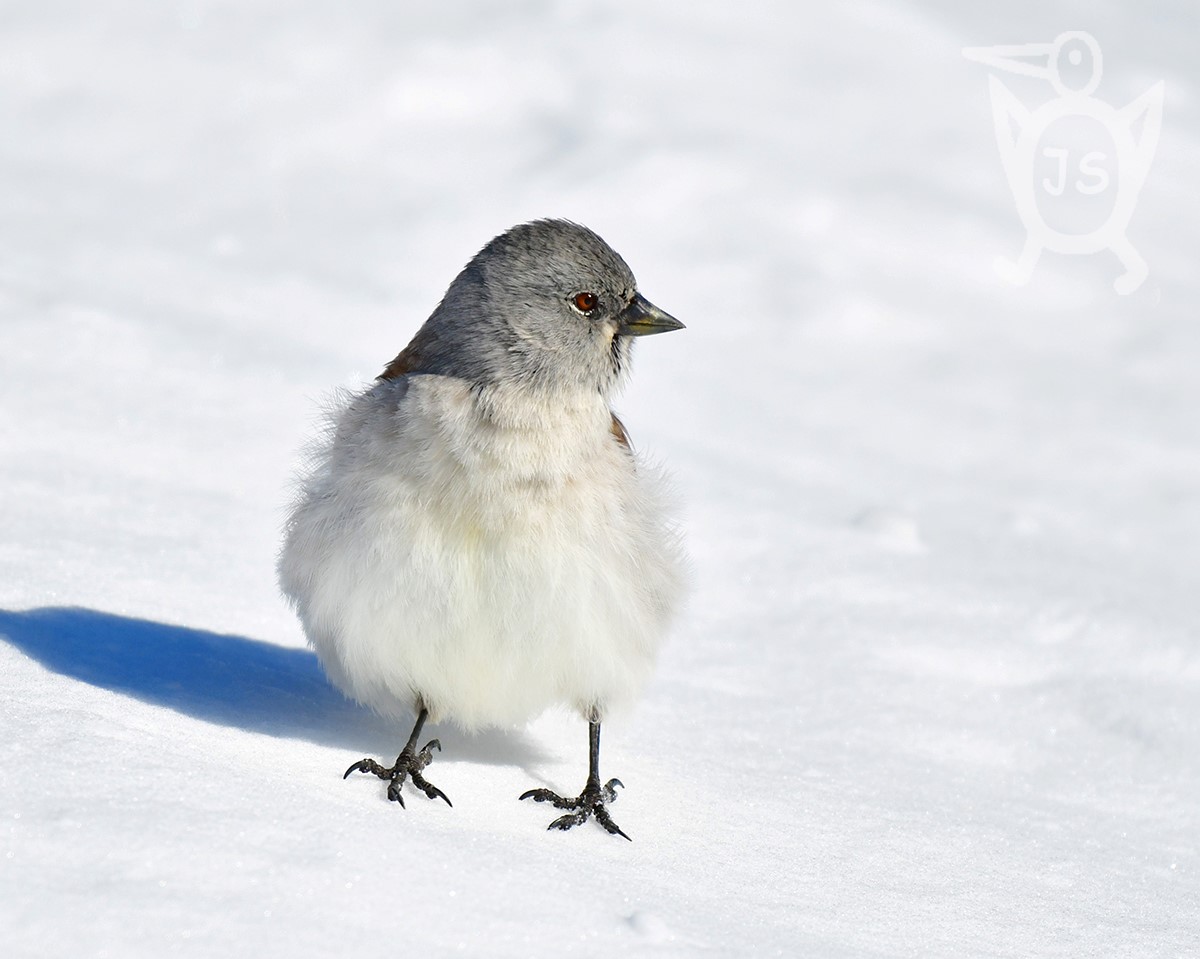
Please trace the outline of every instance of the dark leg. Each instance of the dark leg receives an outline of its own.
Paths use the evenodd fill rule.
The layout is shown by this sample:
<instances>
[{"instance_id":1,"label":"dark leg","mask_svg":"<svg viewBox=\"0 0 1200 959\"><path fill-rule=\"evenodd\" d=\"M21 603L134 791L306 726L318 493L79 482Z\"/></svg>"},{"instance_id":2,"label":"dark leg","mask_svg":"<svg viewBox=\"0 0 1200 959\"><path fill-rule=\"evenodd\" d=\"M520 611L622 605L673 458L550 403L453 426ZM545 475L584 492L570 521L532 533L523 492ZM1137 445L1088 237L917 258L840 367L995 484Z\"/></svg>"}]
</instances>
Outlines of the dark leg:
<instances>
[{"instance_id":1,"label":"dark leg","mask_svg":"<svg viewBox=\"0 0 1200 959\"><path fill-rule=\"evenodd\" d=\"M606 805L615 801L617 785L623 788L623 782L614 778L601 786L599 769L600 721L594 720L589 723L589 775L583 792L577 798L565 798L548 789L542 788L529 790L520 796L520 800L531 798L537 802L551 802L556 808L574 810L552 822L548 828L553 829L567 830L593 817L607 832L631 839L613 822Z\"/></svg>"},{"instance_id":2,"label":"dark leg","mask_svg":"<svg viewBox=\"0 0 1200 959\"><path fill-rule=\"evenodd\" d=\"M348 778L351 773L357 771L375 775L381 779L390 780L387 792L388 799L405 806L401 791L406 777L411 779L412 784L421 790L430 798L441 798L449 805L453 805L443 791L423 778L422 771L432 760L432 748L442 749L438 739L431 740L418 751L415 745L428 715L428 710L422 706L406 745L398 757L393 767L384 767L374 760L365 757L348 768L343 778Z\"/></svg>"}]
</instances>

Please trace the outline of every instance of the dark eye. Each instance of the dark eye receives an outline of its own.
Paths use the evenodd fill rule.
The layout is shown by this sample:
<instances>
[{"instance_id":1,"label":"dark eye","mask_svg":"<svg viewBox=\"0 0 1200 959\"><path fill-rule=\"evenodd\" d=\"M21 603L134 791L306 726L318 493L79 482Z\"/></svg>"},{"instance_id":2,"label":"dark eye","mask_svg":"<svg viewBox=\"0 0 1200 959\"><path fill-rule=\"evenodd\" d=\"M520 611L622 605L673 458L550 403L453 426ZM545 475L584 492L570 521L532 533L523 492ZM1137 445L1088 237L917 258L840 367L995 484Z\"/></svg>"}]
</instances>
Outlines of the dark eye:
<instances>
[{"instance_id":1,"label":"dark eye","mask_svg":"<svg viewBox=\"0 0 1200 959\"><path fill-rule=\"evenodd\" d=\"M590 292L581 292L576 294L573 300L574 305L581 313L588 313L595 309L598 304L598 296Z\"/></svg>"}]
</instances>

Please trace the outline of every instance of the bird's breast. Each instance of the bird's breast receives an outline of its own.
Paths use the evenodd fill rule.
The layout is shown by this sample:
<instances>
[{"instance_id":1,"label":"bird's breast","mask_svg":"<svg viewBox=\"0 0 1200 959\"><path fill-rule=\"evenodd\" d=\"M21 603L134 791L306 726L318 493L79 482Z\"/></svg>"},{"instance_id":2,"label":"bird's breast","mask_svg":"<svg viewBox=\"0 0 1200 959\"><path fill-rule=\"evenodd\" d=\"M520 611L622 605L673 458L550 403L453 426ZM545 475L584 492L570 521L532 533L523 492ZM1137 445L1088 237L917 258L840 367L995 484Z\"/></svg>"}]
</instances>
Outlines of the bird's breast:
<instances>
[{"instance_id":1,"label":"bird's breast","mask_svg":"<svg viewBox=\"0 0 1200 959\"><path fill-rule=\"evenodd\" d=\"M549 513L584 514L616 504L632 465L627 451L619 446L611 431L611 414L601 396L559 397L526 396L515 390L481 393L454 379L420 376L411 386L405 401L409 408L403 436L398 437L397 456L405 461L400 473L418 472L424 491L448 510L461 513L461 520L481 532L510 530L515 521L536 524Z\"/></svg>"}]
</instances>

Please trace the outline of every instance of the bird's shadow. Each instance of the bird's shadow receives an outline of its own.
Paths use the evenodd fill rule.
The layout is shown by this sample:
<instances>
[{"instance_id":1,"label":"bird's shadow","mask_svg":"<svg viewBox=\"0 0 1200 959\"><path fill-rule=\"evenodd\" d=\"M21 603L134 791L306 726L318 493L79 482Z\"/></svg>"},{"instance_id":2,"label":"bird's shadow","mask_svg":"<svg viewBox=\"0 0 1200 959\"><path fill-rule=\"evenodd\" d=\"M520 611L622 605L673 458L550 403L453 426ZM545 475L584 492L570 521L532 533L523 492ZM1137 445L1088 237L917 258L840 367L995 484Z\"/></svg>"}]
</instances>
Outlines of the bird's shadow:
<instances>
[{"instance_id":1,"label":"bird's shadow","mask_svg":"<svg viewBox=\"0 0 1200 959\"><path fill-rule=\"evenodd\" d=\"M398 752L409 730L405 724L386 720L349 701L329 684L312 652L233 635L226 635L82 608L52 607L21 611L0 610L0 638L56 673L208 722L283 738L293 738L388 758ZM552 758L520 731L494 730L468 735L450 726L432 729L441 740L448 758L522 767L538 766Z\"/></svg>"}]
</instances>

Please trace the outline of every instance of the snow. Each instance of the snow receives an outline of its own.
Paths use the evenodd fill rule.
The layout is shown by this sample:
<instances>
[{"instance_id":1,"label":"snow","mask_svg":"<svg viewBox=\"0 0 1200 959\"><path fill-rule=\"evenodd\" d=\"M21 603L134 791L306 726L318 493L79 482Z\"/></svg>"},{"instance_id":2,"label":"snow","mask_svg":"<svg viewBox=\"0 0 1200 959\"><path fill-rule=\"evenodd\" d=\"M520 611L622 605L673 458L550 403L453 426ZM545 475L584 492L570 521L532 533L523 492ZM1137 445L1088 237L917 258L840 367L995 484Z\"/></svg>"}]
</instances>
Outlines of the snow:
<instances>
[{"instance_id":1,"label":"snow","mask_svg":"<svg viewBox=\"0 0 1200 959\"><path fill-rule=\"evenodd\" d=\"M0 921L6 956L467 955L1182 957L1200 955L1200 416L1199 76L1193 46L1200 19L1191 3L956 5L868 0L819 10L792 4L402 4L129 3L8 4L0 33L0 795ZM566 712L474 737L437 727L444 748L426 774L455 801L387 804L380 782L339 777L356 758L394 756L407 732L349 704L324 681L274 583L273 562L297 456L331 388L368 381L405 343L466 259L500 229L545 214L587 222L627 257L648 297L688 323L688 331L640 343L632 384L618 407L638 447L671 467L685 504L696 591L642 703L605 730L602 772L627 784L612 812L632 844L589 827L548 834L549 809L515 800L529 786L579 789L586 770L586 728ZM986 68L962 58L962 47L1050 40L1069 29L1093 32L1106 57L1097 96L1119 108L1164 79L1162 137L1128 234L1151 268L1140 290L1117 297L1115 256L1043 256L1028 287L1008 287L990 267L1024 240L993 137ZM1051 94L1033 78L1004 78L1030 104Z\"/></svg>"}]
</instances>

